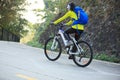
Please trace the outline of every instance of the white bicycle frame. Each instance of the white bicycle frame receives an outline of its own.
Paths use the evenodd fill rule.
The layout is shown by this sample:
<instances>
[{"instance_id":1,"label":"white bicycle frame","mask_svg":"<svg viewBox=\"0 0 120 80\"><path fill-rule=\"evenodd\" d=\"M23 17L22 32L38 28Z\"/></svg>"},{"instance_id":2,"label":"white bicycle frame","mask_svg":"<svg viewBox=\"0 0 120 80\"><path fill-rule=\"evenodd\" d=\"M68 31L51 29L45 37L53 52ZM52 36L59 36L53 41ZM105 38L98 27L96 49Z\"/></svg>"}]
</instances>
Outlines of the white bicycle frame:
<instances>
[{"instance_id":1,"label":"white bicycle frame","mask_svg":"<svg viewBox=\"0 0 120 80\"><path fill-rule=\"evenodd\" d=\"M66 47L67 43L65 42L69 41L65 39L64 35L64 31L60 29L59 28L58 34L61 35L63 42Z\"/></svg>"},{"instance_id":2,"label":"white bicycle frame","mask_svg":"<svg viewBox=\"0 0 120 80\"><path fill-rule=\"evenodd\" d=\"M83 52L84 51L81 46L76 44L77 42L74 37L70 36L71 40L72 39L78 50L78 52Z\"/></svg>"},{"instance_id":3,"label":"white bicycle frame","mask_svg":"<svg viewBox=\"0 0 120 80\"><path fill-rule=\"evenodd\" d=\"M65 46L68 44L66 43L67 41L64 36L64 31L60 29L59 29L58 33L54 38L53 41L51 48L51 50L53 50L57 48L58 42L57 44L56 39L58 39L58 36L57 35L60 35L62 39Z\"/></svg>"},{"instance_id":4,"label":"white bicycle frame","mask_svg":"<svg viewBox=\"0 0 120 80\"><path fill-rule=\"evenodd\" d=\"M66 43L67 41L64 36L64 31L60 29L59 28L58 35L60 35L62 39L65 46L68 44ZM53 40L52 47L51 45L51 50L53 50L57 48L58 44L56 41L57 38L58 40L59 36L56 35ZM78 50L78 52L83 52L84 51L81 46L76 44L77 42L74 37L70 36L71 40L72 39Z\"/></svg>"}]
</instances>

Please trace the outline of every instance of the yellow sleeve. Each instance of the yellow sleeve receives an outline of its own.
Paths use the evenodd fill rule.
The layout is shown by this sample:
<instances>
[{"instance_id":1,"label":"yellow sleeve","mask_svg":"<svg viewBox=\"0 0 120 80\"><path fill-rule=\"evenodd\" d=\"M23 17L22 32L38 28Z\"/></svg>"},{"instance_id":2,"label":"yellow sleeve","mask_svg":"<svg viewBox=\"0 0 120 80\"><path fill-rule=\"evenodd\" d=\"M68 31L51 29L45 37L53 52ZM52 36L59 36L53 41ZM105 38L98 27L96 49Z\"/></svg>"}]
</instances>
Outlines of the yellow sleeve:
<instances>
[{"instance_id":1,"label":"yellow sleeve","mask_svg":"<svg viewBox=\"0 0 120 80\"><path fill-rule=\"evenodd\" d=\"M58 19L59 20L54 21L54 24L57 24L70 16L70 12L68 11L65 15Z\"/></svg>"},{"instance_id":2,"label":"yellow sleeve","mask_svg":"<svg viewBox=\"0 0 120 80\"><path fill-rule=\"evenodd\" d=\"M71 19L68 23L65 24L70 25L74 22L72 20Z\"/></svg>"}]
</instances>

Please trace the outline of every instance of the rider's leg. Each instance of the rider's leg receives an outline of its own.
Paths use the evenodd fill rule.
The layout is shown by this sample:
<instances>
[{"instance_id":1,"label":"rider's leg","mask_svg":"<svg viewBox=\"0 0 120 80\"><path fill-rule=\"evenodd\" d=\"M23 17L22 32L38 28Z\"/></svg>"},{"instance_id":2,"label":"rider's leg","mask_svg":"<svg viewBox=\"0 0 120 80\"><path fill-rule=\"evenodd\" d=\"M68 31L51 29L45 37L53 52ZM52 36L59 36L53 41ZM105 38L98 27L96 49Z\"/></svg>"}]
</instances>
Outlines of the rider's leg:
<instances>
[{"instance_id":1,"label":"rider's leg","mask_svg":"<svg viewBox=\"0 0 120 80\"><path fill-rule=\"evenodd\" d=\"M68 40L66 44L67 44L66 47L72 45L73 43L70 38L69 34L75 33L75 29L71 28L69 28L65 30L65 32L66 36L65 36L67 40Z\"/></svg>"},{"instance_id":2,"label":"rider's leg","mask_svg":"<svg viewBox=\"0 0 120 80\"><path fill-rule=\"evenodd\" d=\"M76 31L76 30L72 28L69 28L65 30L65 32L66 36L65 36L67 40L70 40L70 38L69 34L75 33Z\"/></svg>"},{"instance_id":3,"label":"rider's leg","mask_svg":"<svg viewBox=\"0 0 120 80\"><path fill-rule=\"evenodd\" d=\"M67 35L70 41L69 33L70 34L75 33L75 40L78 41L80 37L81 36L77 34L79 33L75 30L77 29L70 28L65 31L65 32ZM73 53L74 55L77 50L77 49L75 45L72 47L72 49L69 54L70 54L69 59L73 59ZM79 32L81 33L80 34L84 31L83 30ZM78 31L79 31L79 30L78 29Z\"/></svg>"},{"instance_id":4,"label":"rider's leg","mask_svg":"<svg viewBox=\"0 0 120 80\"><path fill-rule=\"evenodd\" d=\"M80 37L83 32L83 30L77 30L75 33L75 40L78 41ZM71 51L74 52L78 51L77 50L77 47L74 45Z\"/></svg>"}]
</instances>

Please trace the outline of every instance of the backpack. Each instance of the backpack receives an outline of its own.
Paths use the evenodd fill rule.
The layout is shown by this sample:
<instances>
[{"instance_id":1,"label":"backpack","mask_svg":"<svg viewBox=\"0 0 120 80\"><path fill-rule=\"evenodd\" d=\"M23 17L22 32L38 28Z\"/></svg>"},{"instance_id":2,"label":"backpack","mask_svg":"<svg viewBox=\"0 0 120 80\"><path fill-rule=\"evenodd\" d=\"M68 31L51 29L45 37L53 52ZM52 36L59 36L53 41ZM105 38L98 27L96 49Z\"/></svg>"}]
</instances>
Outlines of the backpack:
<instances>
[{"instance_id":1,"label":"backpack","mask_svg":"<svg viewBox=\"0 0 120 80\"><path fill-rule=\"evenodd\" d=\"M81 7L77 6L76 6L74 10L74 11L76 14L78 18L78 20L75 20L73 24L75 25L76 24L83 24L84 25L88 23L88 15L87 14Z\"/></svg>"}]
</instances>

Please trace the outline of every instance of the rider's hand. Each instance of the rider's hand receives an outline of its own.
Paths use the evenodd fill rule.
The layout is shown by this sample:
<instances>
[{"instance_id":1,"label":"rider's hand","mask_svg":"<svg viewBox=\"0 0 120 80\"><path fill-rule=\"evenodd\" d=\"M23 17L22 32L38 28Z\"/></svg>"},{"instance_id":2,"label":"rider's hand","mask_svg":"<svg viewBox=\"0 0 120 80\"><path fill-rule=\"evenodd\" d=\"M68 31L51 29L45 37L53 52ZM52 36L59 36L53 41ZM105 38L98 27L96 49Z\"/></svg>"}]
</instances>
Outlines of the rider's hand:
<instances>
[{"instance_id":1,"label":"rider's hand","mask_svg":"<svg viewBox=\"0 0 120 80\"><path fill-rule=\"evenodd\" d=\"M67 26L67 24L63 24L63 26Z\"/></svg>"}]
</instances>

